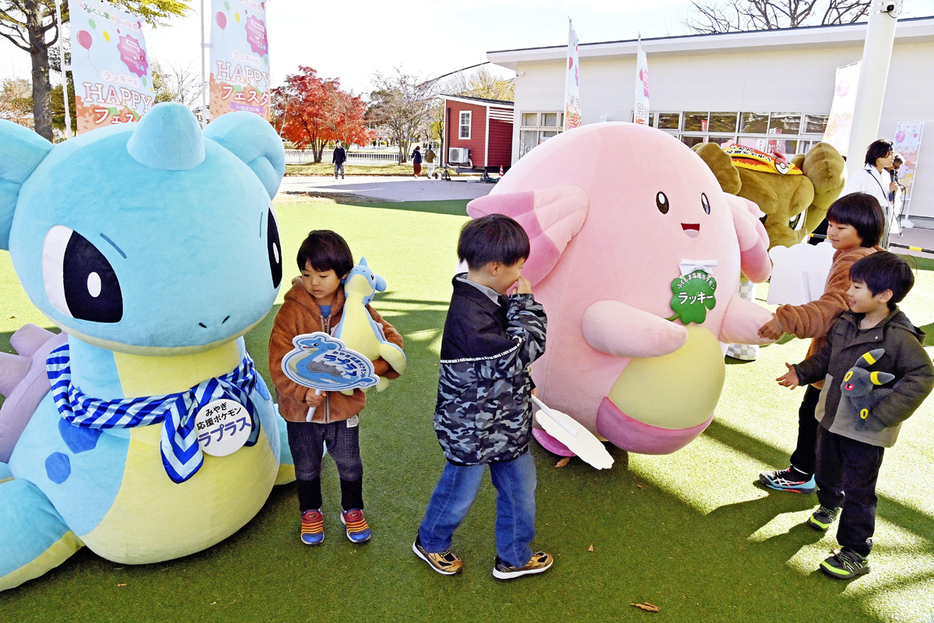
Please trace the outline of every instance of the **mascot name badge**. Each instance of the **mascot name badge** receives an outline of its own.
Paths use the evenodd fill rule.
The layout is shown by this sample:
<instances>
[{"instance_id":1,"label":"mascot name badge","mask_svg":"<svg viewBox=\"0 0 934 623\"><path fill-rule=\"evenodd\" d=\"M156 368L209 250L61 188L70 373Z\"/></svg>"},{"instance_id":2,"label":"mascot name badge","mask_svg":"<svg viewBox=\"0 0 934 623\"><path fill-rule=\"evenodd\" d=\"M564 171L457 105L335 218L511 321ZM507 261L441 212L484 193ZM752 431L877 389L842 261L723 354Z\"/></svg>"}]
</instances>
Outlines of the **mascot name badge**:
<instances>
[{"instance_id":1,"label":"mascot name badge","mask_svg":"<svg viewBox=\"0 0 934 623\"><path fill-rule=\"evenodd\" d=\"M198 432L198 441L202 451L208 455L220 457L232 454L241 448L249 438L251 433L251 418L246 408L237 401L230 399L218 399L207 404L198 411L195 417L195 426Z\"/></svg>"},{"instance_id":2,"label":"mascot name badge","mask_svg":"<svg viewBox=\"0 0 934 623\"><path fill-rule=\"evenodd\" d=\"M716 280L709 273L711 269L717 266L717 260L703 261L682 260L680 264L681 276L673 280L671 286L673 295L670 305L675 314L667 319L673 321L678 318L685 325L692 323L702 324L706 319L707 311L714 309L716 304L715 293L717 286Z\"/></svg>"}]
</instances>

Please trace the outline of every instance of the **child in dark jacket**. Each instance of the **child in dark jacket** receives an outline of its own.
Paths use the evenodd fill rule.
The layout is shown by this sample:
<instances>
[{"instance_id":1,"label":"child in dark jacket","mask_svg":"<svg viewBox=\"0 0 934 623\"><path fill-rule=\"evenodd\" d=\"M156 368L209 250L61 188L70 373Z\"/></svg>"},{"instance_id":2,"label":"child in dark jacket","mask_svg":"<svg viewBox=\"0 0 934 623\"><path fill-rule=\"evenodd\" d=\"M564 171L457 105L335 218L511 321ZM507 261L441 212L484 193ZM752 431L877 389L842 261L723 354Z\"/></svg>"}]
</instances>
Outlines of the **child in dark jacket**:
<instances>
[{"instance_id":1,"label":"child in dark jacket","mask_svg":"<svg viewBox=\"0 0 934 623\"><path fill-rule=\"evenodd\" d=\"M816 413L818 421L816 478L820 505L807 521L816 530L827 531L839 513L840 519L836 538L842 549L821 563L820 570L831 577L849 579L870 572L868 561L874 529L876 502L875 487L885 448L894 445L902 422L918 408L934 387L934 366L923 347L924 333L914 327L897 305L912 287L915 278L906 262L890 252L879 252L855 262L850 270L849 311L843 313L830 330L827 342L820 351L796 366L788 365L788 372L777 379L780 384L792 388L825 378ZM857 376L876 386L865 398L857 398ZM859 374L870 367L874 368L870 374Z\"/></svg>"},{"instance_id":2,"label":"child in dark jacket","mask_svg":"<svg viewBox=\"0 0 934 623\"><path fill-rule=\"evenodd\" d=\"M863 193L854 193L838 199L829 207L827 237L835 251L823 294L817 299L801 305L781 305L776 311L771 320L758 330L760 337L778 340L785 332L800 338L812 338L807 357L817 354L826 342L826 337L832 325L848 307L847 292L850 286L849 269L856 261L879 250L877 246L885 227L884 213L875 198ZM817 422L815 413L823 383L822 378L807 388L798 412L798 431L795 449L791 454L789 468L760 473L760 482L770 489L809 494L816 490L815 474Z\"/></svg>"},{"instance_id":3,"label":"child in dark jacket","mask_svg":"<svg viewBox=\"0 0 934 623\"><path fill-rule=\"evenodd\" d=\"M546 317L543 308L535 301L528 281L519 275L530 251L529 238L517 221L502 215L490 215L467 223L462 230L458 245L458 257L468 265L468 272L456 275L453 281L454 290L444 329L441 351L439 386L434 426L447 462L430 501L413 547L413 552L439 574L452 575L461 572L462 561L450 551L453 534L465 516L477 494L487 464L490 468L492 483L497 490L496 555L493 576L502 580L545 571L553 564L552 555L529 548L535 533L535 463L529 451L531 424L530 396L532 387L528 366L545 352Z\"/></svg>"}]
</instances>

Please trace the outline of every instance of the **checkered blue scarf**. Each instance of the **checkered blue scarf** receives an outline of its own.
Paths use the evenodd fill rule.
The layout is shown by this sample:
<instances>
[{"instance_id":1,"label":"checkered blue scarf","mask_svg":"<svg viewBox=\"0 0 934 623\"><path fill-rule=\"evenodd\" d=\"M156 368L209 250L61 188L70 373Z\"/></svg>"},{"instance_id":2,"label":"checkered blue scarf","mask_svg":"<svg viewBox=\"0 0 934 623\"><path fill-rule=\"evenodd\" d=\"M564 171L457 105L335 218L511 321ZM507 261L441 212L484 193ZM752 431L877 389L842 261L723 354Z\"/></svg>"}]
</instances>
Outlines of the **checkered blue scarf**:
<instances>
[{"instance_id":1,"label":"checkered blue scarf","mask_svg":"<svg viewBox=\"0 0 934 623\"><path fill-rule=\"evenodd\" d=\"M47 360L47 369L52 388L53 398L61 416L75 426L97 429L130 428L163 422L161 434L161 455L166 472L173 482L181 483L192 477L203 464L203 454L200 448L195 423L195 416L199 409L214 400L231 399L245 406L251 417L251 433L245 445L253 446L258 438L260 424L249 396L256 383L255 369L251 357L246 354L240 365L230 373L204 381L184 392L155 397L145 397L104 400L86 396L71 380L69 347L67 343L52 351Z\"/></svg>"}]
</instances>

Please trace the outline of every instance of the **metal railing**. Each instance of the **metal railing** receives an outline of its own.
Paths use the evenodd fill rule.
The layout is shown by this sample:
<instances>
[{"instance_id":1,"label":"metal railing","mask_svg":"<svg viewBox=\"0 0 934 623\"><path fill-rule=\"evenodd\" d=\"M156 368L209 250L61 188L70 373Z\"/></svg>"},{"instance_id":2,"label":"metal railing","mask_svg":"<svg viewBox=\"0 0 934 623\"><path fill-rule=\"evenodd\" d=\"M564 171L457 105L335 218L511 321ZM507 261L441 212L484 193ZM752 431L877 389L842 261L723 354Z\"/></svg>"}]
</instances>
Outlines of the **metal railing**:
<instances>
[{"instance_id":1,"label":"metal railing","mask_svg":"<svg viewBox=\"0 0 934 623\"><path fill-rule=\"evenodd\" d=\"M347 164L370 165L386 165L398 163L399 157L397 152L348 151L347 155L348 157ZM306 164L313 163L314 159L313 153L310 149L306 151L290 149L285 149L285 164ZM331 164L332 150L326 150L322 157L322 163Z\"/></svg>"}]
</instances>

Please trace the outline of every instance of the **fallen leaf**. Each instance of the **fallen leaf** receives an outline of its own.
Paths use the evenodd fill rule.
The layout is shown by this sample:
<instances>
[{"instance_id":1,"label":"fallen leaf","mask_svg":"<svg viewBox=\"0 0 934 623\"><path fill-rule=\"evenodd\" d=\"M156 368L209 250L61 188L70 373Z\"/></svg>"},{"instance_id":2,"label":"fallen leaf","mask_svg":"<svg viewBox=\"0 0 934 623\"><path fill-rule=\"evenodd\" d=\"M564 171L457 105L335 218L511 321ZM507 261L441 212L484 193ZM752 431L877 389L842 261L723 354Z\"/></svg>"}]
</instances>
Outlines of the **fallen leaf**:
<instances>
[{"instance_id":1,"label":"fallen leaf","mask_svg":"<svg viewBox=\"0 0 934 623\"><path fill-rule=\"evenodd\" d=\"M125 583L119 583L118 582L117 587L125 587L128 585Z\"/></svg>"},{"instance_id":2,"label":"fallen leaf","mask_svg":"<svg viewBox=\"0 0 934 623\"><path fill-rule=\"evenodd\" d=\"M591 544L588 549L588 552L593 552L594 550L594 548L592 544Z\"/></svg>"},{"instance_id":3,"label":"fallen leaf","mask_svg":"<svg viewBox=\"0 0 934 623\"><path fill-rule=\"evenodd\" d=\"M649 612L660 612L660 608L648 602L645 602L640 604L634 603L630 603L630 605Z\"/></svg>"},{"instance_id":4,"label":"fallen leaf","mask_svg":"<svg viewBox=\"0 0 934 623\"><path fill-rule=\"evenodd\" d=\"M643 485L639 484L636 485L639 490L640 488L640 490L644 488Z\"/></svg>"},{"instance_id":5,"label":"fallen leaf","mask_svg":"<svg viewBox=\"0 0 934 623\"><path fill-rule=\"evenodd\" d=\"M556 468L561 468L569 464L570 460L570 457L562 457L555 465Z\"/></svg>"}]
</instances>

